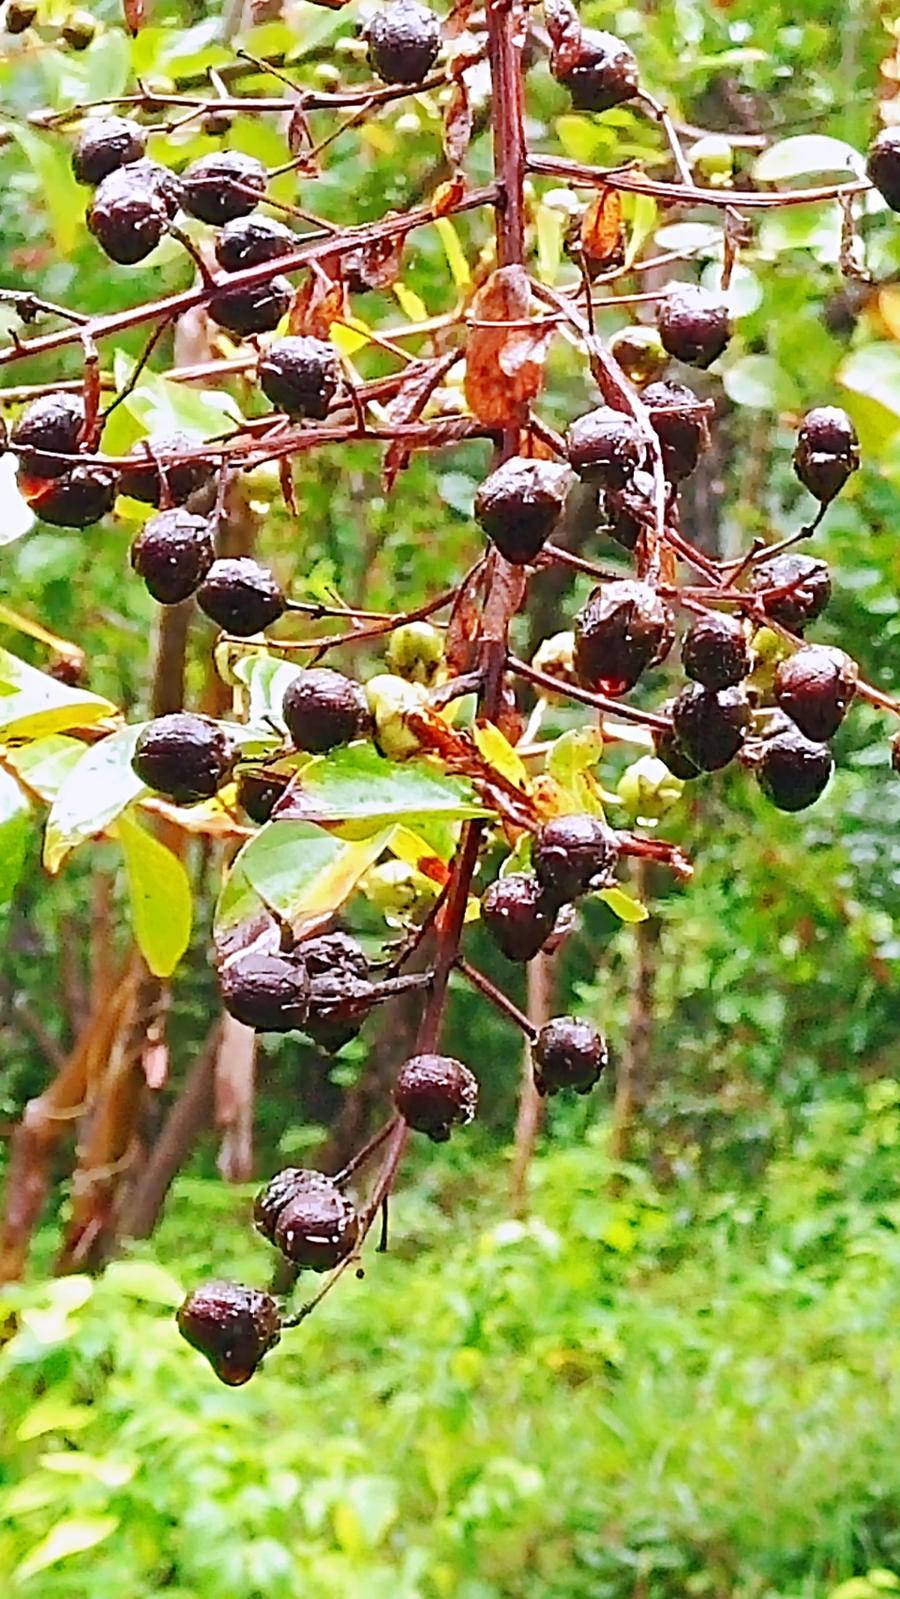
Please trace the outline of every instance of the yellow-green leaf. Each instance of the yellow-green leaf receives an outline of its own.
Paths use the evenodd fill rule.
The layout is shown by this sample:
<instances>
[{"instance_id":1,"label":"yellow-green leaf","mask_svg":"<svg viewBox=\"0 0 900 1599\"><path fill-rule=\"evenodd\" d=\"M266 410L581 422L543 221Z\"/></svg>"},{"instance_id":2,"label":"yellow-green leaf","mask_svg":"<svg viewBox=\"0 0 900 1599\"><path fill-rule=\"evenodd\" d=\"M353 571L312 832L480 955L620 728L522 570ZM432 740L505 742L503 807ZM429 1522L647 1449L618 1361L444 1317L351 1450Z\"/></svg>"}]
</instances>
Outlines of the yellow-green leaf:
<instances>
[{"instance_id":1,"label":"yellow-green leaf","mask_svg":"<svg viewBox=\"0 0 900 1599\"><path fill-rule=\"evenodd\" d=\"M83 689L73 689L36 669L4 649L0 649L0 741L34 740L48 734L91 723L116 713L116 708L108 701Z\"/></svg>"},{"instance_id":2,"label":"yellow-green leaf","mask_svg":"<svg viewBox=\"0 0 900 1599\"><path fill-rule=\"evenodd\" d=\"M136 742L144 724L133 724L83 751L81 758L70 772L54 800L47 823L44 846L44 865L49 872L56 873L70 851L80 843L105 831L145 788L131 767Z\"/></svg>"},{"instance_id":3,"label":"yellow-green leaf","mask_svg":"<svg viewBox=\"0 0 900 1599\"><path fill-rule=\"evenodd\" d=\"M361 841L346 841L307 821L276 820L265 826L239 851L219 900L216 916L216 930L221 933L265 906L297 928L327 912L337 910L349 896L364 873L376 861L391 838L390 826Z\"/></svg>"},{"instance_id":4,"label":"yellow-green leaf","mask_svg":"<svg viewBox=\"0 0 900 1599\"><path fill-rule=\"evenodd\" d=\"M520 757L501 731L495 724L489 722L482 724L476 724L473 730L473 736L480 754L499 774L523 790L528 788L527 771Z\"/></svg>"},{"instance_id":5,"label":"yellow-green leaf","mask_svg":"<svg viewBox=\"0 0 900 1599\"><path fill-rule=\"evenodd\" d=\"M597 895L621 921L630 924L646 921L649 914L646 907L619 887L611 887L601 891Z\"/></svg>"},{"instance_id":6,"label":"yellow-green leaf","mask_svg":"<svg viewBox=\"0 0 900 1599\"><path fill-rule=\"evenodd\" d=\"M22 1582L62 1560L94 1547L112 1534L119 1525L119 1518L112 1515L100 1515L66 1518L56 1524L47 1535L36 1544L16 1569L14 1575L17 1582Z\"/></svg>"},{"instance_id":7,"label":"yellow-green leaf","mask_svg":"<svg viewBox=\"0 0 900 1599\"><path fill-rule=\"evenodd\" d=\"M170 976L187 948L190 936L192 919L192 900L190 884L184 867L175 854L126 813L119 817L115 829L124 851L134 932L139 947L152 973L161 978Z\"/></svg>"},{"instance_id":8,"label":"yellow-green leaf","mask_svg":"<svg viewBox=\"0 0 900 1599\"><path fill-rule=\"evenodd\" d=\"M69 154L65 143L57 137L41 133L23 123L12 120L8 124L8 131L19 145L39 180L42 198L48 209L55 245L60 255L67 256L72 251L83 223L85 208L84 193L73 176Z\"/></svg>"},{"instance_id":9,"label":"yellow-green leaf","mask_svg":"<svg viewBox=\"0 0 900 1599\"><path fill-rule=\"evenodd\" d=\"M449 267L456 286L462 289L468 287L471 282L471 273L456 230L451 219L446 216L436 220L435 225L442 242Z\"/></svg>"}]
</instances>

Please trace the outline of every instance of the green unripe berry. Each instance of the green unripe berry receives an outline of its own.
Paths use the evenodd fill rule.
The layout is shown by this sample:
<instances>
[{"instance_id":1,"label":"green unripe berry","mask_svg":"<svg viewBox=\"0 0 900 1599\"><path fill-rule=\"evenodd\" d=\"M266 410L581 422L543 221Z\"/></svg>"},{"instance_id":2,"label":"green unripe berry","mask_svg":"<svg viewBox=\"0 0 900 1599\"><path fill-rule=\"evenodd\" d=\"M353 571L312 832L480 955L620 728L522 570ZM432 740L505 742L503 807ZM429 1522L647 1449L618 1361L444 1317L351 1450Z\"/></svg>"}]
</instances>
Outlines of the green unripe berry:
<instances>
[{"instance_id":1,"label":"green unripe berry","mask_svg":"<svg viewBox=\"0 0 900 1599\"><path fill-rule=\"evenodd\" d=\"M441 633L425 620L405 624L392 633L386 653L386 660L391 672L410 683L430 686L434 681L444 661L444 645Z\"/></svg>"}]
</instances>

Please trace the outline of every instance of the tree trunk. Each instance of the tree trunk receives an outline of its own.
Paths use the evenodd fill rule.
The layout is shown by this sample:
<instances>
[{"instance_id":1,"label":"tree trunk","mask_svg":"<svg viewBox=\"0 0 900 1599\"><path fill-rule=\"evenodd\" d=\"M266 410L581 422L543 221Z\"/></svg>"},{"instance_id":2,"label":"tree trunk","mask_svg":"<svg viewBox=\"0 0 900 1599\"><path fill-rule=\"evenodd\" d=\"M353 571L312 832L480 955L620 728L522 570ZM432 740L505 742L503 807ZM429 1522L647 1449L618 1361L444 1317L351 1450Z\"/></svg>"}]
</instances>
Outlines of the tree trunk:
<instances>
[{"instance_id":1,"label":"tree trunk","mask_svg":"<svg viewBox=\"0 0 900 1599\"><path fill-rule=\"evenodd\" d=\"M171 1183L189 1156L202 1132L211 1126L213 1117L215 1068L221 1028L217 1021L210 1031L178 1095L171 1105L162 1127L143 1169L128 1198L120 1219L120 1232L124 1237L145 1238L150 1236L159 1218Z\"/></svg>"},{"instance_id":2,"label":"tree trunk","mask_svg":"<svg viewBox=\"0 0 900 1599\"><path fill-rule=\"evenodd\" d=\"M635 1119L648 1102L652 1088L651 1073L653 1030L653 1005L660 922L652 916L633 926L633 957L628 1032L617 1074L611 1142L611 1153L614 1160L625 1161L630 1155ZM650 893L650 863L639 859L634 866L636 895L646 904Z\"/></svg>"}]
</instances>

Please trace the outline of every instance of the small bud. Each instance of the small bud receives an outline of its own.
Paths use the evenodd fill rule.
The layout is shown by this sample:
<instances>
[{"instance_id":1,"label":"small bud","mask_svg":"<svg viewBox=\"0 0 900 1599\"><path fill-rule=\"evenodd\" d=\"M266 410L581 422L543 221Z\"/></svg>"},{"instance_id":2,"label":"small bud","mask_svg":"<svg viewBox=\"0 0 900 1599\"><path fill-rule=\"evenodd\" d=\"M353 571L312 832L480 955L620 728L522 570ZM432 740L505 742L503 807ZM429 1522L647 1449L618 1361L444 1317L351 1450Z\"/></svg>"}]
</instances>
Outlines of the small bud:
<instances>
[{"instance_id":1,"label":"small bud","mask_svg":"<svg viewBox=\"0 0 900 1599\"><path fill-rule=\"evenodd\" d=\"M644 755L628 766L617 784L617 794L623 804L638 821L649 823L660 819L680 798L683 792L684 784L659 757Z\"/></svg>"},{"instance_id":2,"label":"small bud","mask_svg":"<svg viewBox=\"0 0 900 1599\"><path fill-rule=\"evenodd\" d=\"M392 673L408 682L429 686L433 684L444 663L444 646L442 634L432 625L426 621L417 621L405 624L391 633L386 653L386 661Z\"/></svg>"},{"instance_id":3,"label":"small bud","mask_svg":"<svg viewBox=\"0 0 900 1599\"><path fill-rule=\"evenodd\" d=\"M427 690L420 684L406 682L403 678L389 674L378 674L365 685L367 702L375 723L376 741L383 754L390 760L403 760L421 752L420 738L408 726L409 713L421 712L428 703Z\"/></svg>"}]
</instances>

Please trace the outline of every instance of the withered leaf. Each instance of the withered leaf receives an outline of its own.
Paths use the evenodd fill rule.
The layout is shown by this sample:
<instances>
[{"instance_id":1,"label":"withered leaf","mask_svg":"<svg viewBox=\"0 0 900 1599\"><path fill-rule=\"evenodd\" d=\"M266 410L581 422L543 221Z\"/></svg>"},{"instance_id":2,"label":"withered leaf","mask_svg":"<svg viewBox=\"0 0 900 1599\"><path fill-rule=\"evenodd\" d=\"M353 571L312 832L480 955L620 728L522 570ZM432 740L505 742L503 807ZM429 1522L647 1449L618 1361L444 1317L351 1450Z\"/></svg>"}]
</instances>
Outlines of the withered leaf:
<instances>
[{"instance_id":1,"label":"withered leaf","mask_svg":"<svg viewBox=\"0 0 900 1599\"><path fill-rule=\"evenodd\" d=\"M445 638L445 659L451 675L456 676L471 670L477 665L477 642L481 628L481 609L478 597L483 589L488 563L481 562L466 578L460 588L454 601Z\"/></svg>"},{"instance_id":2,"label":"withered leaf","mask_svg":"<svg viewBox=\"0 0 900 1599\"><path fill-rule=\"evenodd\" d=\"M443 31L445 39L450 40L457 37L465 31L474 7L474 0L455 0L444 24Z\"/></svg>"},{"instance_id":3,"label":"withered leaf","mask_svg":"<svg viewBox=\"0 0 900 1599\"><path fill-rule=\"evenodd\" d=\"M460 78L453 83L444 111L443 124L443 149L448 164L453 171L460 169L471 138L473 122L468 93L464 81Z\"/></svg>"},{"instance_id":4,"label":"withered leaf","mask_svg":"<svg viewBox=\"0 0 900 1599\"><path fill-rule=\"evenodd\" d=\"M343 256L343 270L347 289L356 293L383 288L395 282L400 273L405 236L399 233L380 239L376 239Z\"/></svg>"},{"instance_id":5,"label":"withered leaf","mask_svg":"<svg viewBox=\"0 0 900 1599\"><path fill-rule=\"evenodd\" d=\"M545 0L544 11L547 28L552 43L551 70L555 77L565 77L575 66L581 54L582 40L582 26L574 7L569 0Z\"/></svg>"},{"instance_id":6,"label":"withered leaf","mask_svg":"<svg viewBox=\"0 0 900 1599\"><path fill-rule=\"evenodd\" d=\"M621 197L617 189L605 188L599 191L588 207L581 221L580 241L583 254L596 266L618 265L624 258L624 234Z\"/></svg>"},{"instance_id":7,"label":"withered leaf","mask_svg":"<svg viewBox=\"0 0 900 1599\"><path fill-rule=\"evenodd\" d=\"M452 179L444 181L436 187L432 196L431 205L432 216L436 219L446 215L456 207L466 192L466 182L465 173L457 172Z\"/></svg>"},{"instance_id":8,"label":"withered leaf","mask_svg":"<svg viewBox=\"0 0 900 1599\"><path fill-rule=\"evenodd\" d=\"M343 281L332 274L340 270L334 259L314 265L310 274L294 295L288 318L289 333L293 335L307 335L328 340L332 322L347 316L346 293Z\"/></svg>"},{"instance_id":9,"label":"withered leaf","mask_svg":"<svg viewBox=\"0 0 900 1599\"><path fill-rule=\"evenodd\" d=\"M416 363L407 370L402 384L389 408L390 421L394 424L412 422L420 417L429 399L451 367L458 359L458 352L453 350L432 361ZM385 492L389 492L401 471L406 468L412 453L412 446L401 439L394 439L386 451L382 472L382 481Z\"/></svg>"},{"instance_id":10,"label":"withered leaf","mask_svg":"<svg viewBox=\"0 0 900 1599\"><path fill-rule=\"evenodd\" d=\"M553 328L526 326L530 311L530 289L527 275L522 265L510 265L494 271L471 301L472 326L467 340L465 390L466 400L474 416L485 426L501 428L523 424L527 417L529 403L537 396L542 386L543 364ZM504 324L492 329L491 323Z\"/></svg>"},{"instance_id":11,"label":"withered leaf","mask_svg":"<svg viewBox=\"0 0 900 1599\"><path fill-rule=\"evenodd\" d=\"M145 20L145 7L144 0L123 0L123 14L125 23L128 30L133 36L138 34Z\"/></svg>"}]
</instances>

